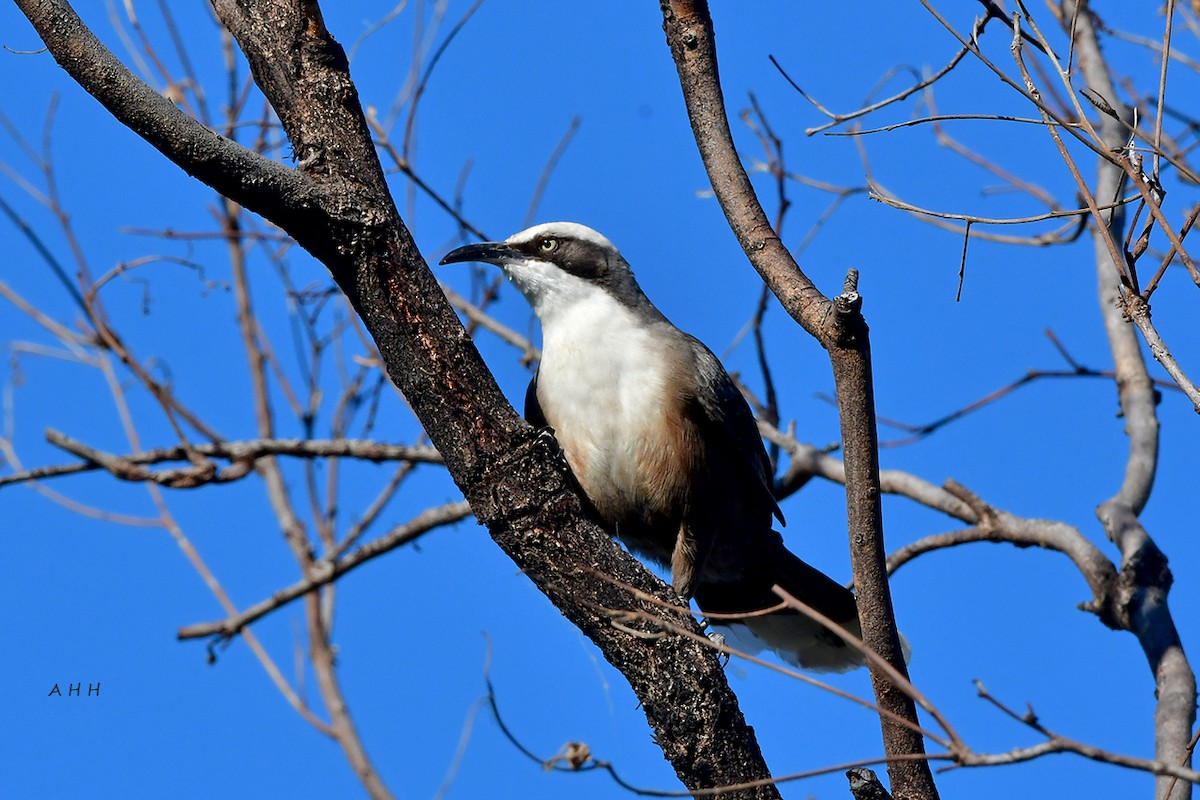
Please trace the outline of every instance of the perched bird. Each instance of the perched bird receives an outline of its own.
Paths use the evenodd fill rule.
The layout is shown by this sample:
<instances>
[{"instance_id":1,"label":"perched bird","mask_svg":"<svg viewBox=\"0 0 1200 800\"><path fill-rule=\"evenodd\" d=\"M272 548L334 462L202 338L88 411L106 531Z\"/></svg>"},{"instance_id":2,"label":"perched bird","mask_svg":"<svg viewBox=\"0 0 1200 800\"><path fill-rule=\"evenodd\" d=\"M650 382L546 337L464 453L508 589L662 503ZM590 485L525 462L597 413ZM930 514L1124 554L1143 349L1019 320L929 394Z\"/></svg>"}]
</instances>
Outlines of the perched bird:
<instances>
[{"instance_id":1,"label":"perched bird","mask_svg":"<svg viewBox=\"0 0 1200 800\"><path fill-rule=\"evenodd\" d=\"M450 252L440 263L481 262L498 265L533 307L542 327L542 360L527 392L525 417L532 425L551 428L578 483L600 520L633 551L671 569L672 587L708 615L753 612L780 605L771 588L775 583L857 635L859 628L854 594L788 551L772 525L772 517L784 520L773 494L770 465L751 410L716 356L698 340L674 327L643 293L626 261L608 239L584 225L556 221L532 227L499 242L473 243ZM734 622L716 619L734 646L756 652L766 645L792 664L818 671L842 671L863 664L861 655L833 632L793 611L783 610Z\"/></svg>"}]
</instances>

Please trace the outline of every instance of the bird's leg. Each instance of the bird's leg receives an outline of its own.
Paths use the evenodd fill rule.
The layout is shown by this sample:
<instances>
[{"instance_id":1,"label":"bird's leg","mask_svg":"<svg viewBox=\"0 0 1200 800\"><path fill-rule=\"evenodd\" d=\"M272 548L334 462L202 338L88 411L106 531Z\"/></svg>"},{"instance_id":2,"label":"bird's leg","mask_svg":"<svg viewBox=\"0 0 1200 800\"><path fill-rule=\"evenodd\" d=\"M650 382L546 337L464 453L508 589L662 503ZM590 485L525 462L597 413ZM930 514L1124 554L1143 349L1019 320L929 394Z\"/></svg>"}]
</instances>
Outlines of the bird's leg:
<instances>
[{"instance_id":1,"label":"bird's leg","mask_svg":"<svg viewBox=\"0 0 1200 800\"><path fill-rule=\"evenodd\" d=\"M718 658L722 666L727 665L731 657L729 652L722 649L727 645L726 636L725 634L713 628L714 623L706 616L700 618L699 625L701 631L705 634L712 645L718 652Z\"/></svg>"},{"instance_id":2,"label":"bird's leg","mask_svg":"<svg viewBox=\"0 0 1200 800\"><path fill-rule=\"evenodd\" d=\"M680 525L671 560L672 585L675 591L686 600L690 600L694 592L699 576L699 563L697 559L697 543L688 524L685 522Z\"/></svg>"}]
</instances>

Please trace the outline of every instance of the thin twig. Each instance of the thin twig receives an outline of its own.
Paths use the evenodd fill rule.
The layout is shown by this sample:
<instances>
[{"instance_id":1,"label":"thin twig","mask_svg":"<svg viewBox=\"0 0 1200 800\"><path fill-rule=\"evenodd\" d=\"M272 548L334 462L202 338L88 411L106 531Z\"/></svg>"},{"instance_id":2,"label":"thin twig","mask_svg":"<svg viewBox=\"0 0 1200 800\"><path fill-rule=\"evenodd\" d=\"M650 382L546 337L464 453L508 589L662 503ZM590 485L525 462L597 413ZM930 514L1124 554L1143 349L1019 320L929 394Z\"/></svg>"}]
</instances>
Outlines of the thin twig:
<instances>
[{"instance_id":1,"label":"thin twig","mask_svg":"<svg viewBox=\"0 0 1200 800\"><path fill-rule=\"evenodd\" d=\"M338 561L316 560L307 571L307 577L240 612L233 613L223 620L186 626L178 631L177 636L181 640L214 636L228 638L245 631L246 626L269 613L314 590L331 583L349 571L377 557L408 543L437 528L462 520L472 513L469 504L463 501L426 509L411 520L396 527L388 533L359 547Z\"/></svg>"},{"instance_id":2,"label":"thin twig","mask_svg":"<svg viewBox=\"0 0 1200 800\"><path fill-rule=\"evenodd\" d=\"M579 128L581 120L579 116L573 116L567 129L552 152L541 172L530 199L524 220L523 228L533 224L545 190L558 164Z\"/></svg>"},{"instance_id":3,"label":"thin twig","mask_svg":"<svg viewBox=\"0 0 1200 800\"><path fill-rule=\"evenodd\" d=\"M442 464L442 458L435 448L424 446L391 445L364 439L258 439L250 440L195 444L189 452L209 458L217 458L235 462L251 462L270 456L288 456L308 459L338 457L348 457L378 463L393 461ZM177 446L121 455L100 451L50 428L46 433L48 442L84 459L84 463L55 465L26 470L0 477L0 486L103 469L117 469L131 475L139 471L134 468L167 462L188 460L189 449ZM146 475L135 479L162 483L166 481Z\"/></svg>"}]
</instances>

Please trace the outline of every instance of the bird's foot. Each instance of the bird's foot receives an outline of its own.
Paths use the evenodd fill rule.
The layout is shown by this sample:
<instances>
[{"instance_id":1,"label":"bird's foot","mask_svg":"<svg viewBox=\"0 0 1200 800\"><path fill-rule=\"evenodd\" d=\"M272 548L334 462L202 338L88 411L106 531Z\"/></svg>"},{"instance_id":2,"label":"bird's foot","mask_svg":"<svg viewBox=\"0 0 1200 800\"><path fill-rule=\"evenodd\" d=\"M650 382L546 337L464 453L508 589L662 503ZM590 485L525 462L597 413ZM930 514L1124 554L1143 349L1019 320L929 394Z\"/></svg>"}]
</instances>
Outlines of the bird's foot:
<instances>
[{"instance_id":1,"label":"bird's foot","mask_svg":"<svg viewBox=\"0 0 1200 800\"><path fill-rule=\"evenodd\" d=\"M712 644L718 651L718 658L723 667L727 665L730 659L730 654L721 648L726 647L726 636L722 633L711 629L709 621L705 618L700 620L700 626Z\"/></svg>"},{"instance_id":2,"label":"bird's foot","mask_svg":"<svg viewBox=\"0 0 1200 800\"><path fill-rule=\"evenodd\" d=\"M545 447L556 460L559 465L569 472L570 469L569 464L566 459L565 454L557 440L554 428L547 425L537 429L535 441L540 446Z\"/></svg>"}]
</instances>

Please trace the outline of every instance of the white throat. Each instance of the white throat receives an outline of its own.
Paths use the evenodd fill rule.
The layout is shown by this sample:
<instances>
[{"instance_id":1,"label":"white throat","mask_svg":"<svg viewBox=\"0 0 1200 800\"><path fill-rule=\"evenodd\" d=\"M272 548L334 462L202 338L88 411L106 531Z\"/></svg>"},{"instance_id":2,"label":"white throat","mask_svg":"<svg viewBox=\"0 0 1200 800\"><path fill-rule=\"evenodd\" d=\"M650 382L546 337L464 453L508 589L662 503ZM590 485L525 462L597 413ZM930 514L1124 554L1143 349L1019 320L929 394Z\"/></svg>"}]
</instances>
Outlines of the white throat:
<instances>
[{"instance_id":1,"label":"white throat","mask_svg":"<svg viewBox=\"0 0 1200 800\"><path fill-rule=\"evenodd\" d=\"M616 301L601 287L570 274L551 264L536 260L528 260L512 266L505 265L501 267L508 278L525 297L542 323L543 331L555 326L558 319L571 314L578 305L586 316L588 307L594 307L605 302L617 305Z\"/></svg>"}]
</instances>

